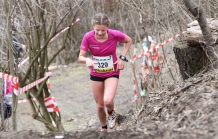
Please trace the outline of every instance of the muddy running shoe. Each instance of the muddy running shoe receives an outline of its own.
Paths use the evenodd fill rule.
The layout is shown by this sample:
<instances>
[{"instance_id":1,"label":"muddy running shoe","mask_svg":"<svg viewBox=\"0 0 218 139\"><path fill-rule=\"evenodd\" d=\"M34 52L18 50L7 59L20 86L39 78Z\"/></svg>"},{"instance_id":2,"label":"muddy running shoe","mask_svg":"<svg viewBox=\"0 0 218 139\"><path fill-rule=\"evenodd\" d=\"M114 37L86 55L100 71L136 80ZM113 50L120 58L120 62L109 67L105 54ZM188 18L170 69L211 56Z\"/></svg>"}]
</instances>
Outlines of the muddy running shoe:
<instances>
[{"instance_id":1,"label":"muddy running shoe","mask_svg":"<svg viewBox=\"0 0 218 139\"><path fill-rule=\"evenodd\" d=\"M107 129L106 128L102 128L101 131L102 132L107 132Z\"/></svg>"},{"instance_id":2,"label":"muddy running shoe","mask_svg":"<svg viewBox=\"0 0 218 139\"><path fill-rule=\"evenodd\" d=\"M110 129L113 129L115 127L116 123L116 117L115 110L113 110L111 114L108 114L108 124Z\"/></svg>"},{"instance_id":3,"label":"muddy running shoe","mask_svg":"<svg viewBox=\"0 0 218 139\"><path fill-rule=\"evenodd\" d=\"M103 132L107 132L107 125L104 126L103 125L101 131Z\"/></svg>"}]
</instances>

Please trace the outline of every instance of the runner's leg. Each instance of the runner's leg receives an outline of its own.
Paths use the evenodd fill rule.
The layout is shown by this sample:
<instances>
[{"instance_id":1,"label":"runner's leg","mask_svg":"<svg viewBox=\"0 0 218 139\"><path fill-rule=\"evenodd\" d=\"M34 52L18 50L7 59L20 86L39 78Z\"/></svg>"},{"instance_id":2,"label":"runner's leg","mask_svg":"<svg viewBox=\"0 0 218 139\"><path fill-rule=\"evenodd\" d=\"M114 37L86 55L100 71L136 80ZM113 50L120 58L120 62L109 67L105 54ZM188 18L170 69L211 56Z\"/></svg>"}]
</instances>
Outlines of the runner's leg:
<instances>
[{"instance_id":1,"label":"runner's leg","mask_svg":"<svg viewBox=\"0 0 218 139\"><path fill-rule=\"evenodd\" d=\"M105 80L105 88L104 103L107 108L108 118L108 125L110 129L113 129L115 127L116 123L116 114L114 110L114 99L116 92L118 83L118 79L119 78L111 77Z\"/></svg>"},{"instance_id":2,"label":"runner's leg","mask_svg":"<svg viewBox=\"0 0 218 139\"><path fill-rule=\"evenodd\" d=\"M118 80L120 79L113 77L111 77L105 80L105 89L104 100L104 104L107 108L108 111L112 111L114 108L114 99L116 92L118 84Z\"/></svg>"},{"instance_id":3,"label":"runner's leg","mask_svg":"<svg viewBox=\"0 0 218 139\"><path fill-rule=\"evenodd\" d=\"M104 107L104 99L103 101L104 95L104 82L94 81L91 80L91 86L94 98L96 102L97 112L97 114L99 118L101 125L104 126L106 125L106 115Z\"/></svg>"}]
</instances>

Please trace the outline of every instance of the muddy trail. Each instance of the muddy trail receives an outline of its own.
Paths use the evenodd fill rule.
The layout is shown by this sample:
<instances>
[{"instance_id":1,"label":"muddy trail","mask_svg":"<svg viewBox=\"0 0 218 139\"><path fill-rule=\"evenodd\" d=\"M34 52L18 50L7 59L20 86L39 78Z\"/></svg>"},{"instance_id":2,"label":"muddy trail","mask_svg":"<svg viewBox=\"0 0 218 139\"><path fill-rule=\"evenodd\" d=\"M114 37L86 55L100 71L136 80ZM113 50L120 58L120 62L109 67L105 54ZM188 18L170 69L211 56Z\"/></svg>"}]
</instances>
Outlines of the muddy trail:
<instances>
[{"instance_id":1,"label":"muddy trail","mask_svg":"<svg viewBox=\"0 0 218 139\"><path fill-rule=\"evenodd\" d=\"M52 133L45 130L44 126L31 118L31 112L28 104L19 104L17 117L18 121L18 131L15 132L10 129L6 132L1 132L0 137L7 139L26 139L35 138L52 139L56 138L75 139L93 139L97 138L102 139L126 138L137 139L181 139L185 138L192 139L218 139L218 81L217 70L205 73L202 73L185 81L164 84L159 89L148 91L142 105L138 104L137 107L133 101L133 87L131 81L129 64L126 62L125 69L121 73L117 94L115 100L116 110L118 118L118 122L116 128L107 132L100 132L100 125L95 110L95 105L89 83L89 73L87 68L83 64L75 63L64 67L56 68L52 70L51 85L51 92L55 99L61 112L62 122L66 131L62 133ZM25 98L22 95L20 99ZM8 124L12 124L10 120Z\"/></svg>"}]
</instances>

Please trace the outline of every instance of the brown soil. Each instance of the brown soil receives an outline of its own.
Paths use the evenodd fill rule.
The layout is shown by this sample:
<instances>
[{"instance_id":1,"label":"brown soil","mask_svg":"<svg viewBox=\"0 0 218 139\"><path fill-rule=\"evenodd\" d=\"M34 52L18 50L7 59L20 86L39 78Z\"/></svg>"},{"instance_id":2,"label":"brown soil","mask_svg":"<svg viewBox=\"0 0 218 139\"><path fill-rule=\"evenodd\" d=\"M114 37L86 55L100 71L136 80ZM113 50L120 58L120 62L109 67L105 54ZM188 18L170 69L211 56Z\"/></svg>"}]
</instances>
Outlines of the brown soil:
<instances>
[{"instance_id":1,"label":"brown soil","mask_svg":"<svg viewBox=\"0 0 218 139\"><path fill-rule=\"evenodd\" d=\"M161 88L148 92L142 106L138 105L137 110L135 104L132 102L133 98L133 87L131 83L130 73L130 65L126 63L125 70L121 72L120 80L115 102L116 107L115 108L119 118L116 128L107 132L100 132L100 125L95 110L95 105L89 83L89 73L87 68L81 64L75 63L65 67L57 68L52 70L51 85L51 91L56 100L61 112L62 122L66 131L62 133L50 133L46 131L43 125L36 121L32 120L31 116L31 112L27 103L19 104L17 117L18 121L18 131L14 132L11 128L6 132L1 132L0 137L10 139L24 139L35 138L52 139L59 136L57 135L63 135L65 139L93 139L97 138L102 139L126 138L137 139L170 139L179 139L183 138L194 139L218 139L218 102L218 71L213 71L193 77L184 82L176 82L172 84L164 82ZM9 125L12 123L9 119Z\"/></svg>"},{"instance_id":2,"label":"brown soil","mask_svg":"<svg viewBox=\"0 0 218 139\"><path fill-rule=\"evenodd\" d=\"M89 135L89 131L98 133L101 129L100 124L97 118L95 106L95 101L94 101L89 82L89 71L85 65L78 63L73 63L66 67L62 66L58 67L54 66L51 66L52 76L50 77L51 87L51 92L54 97L61 112L62 122L67 134L71 135L70 133L77 135L82 133L73 133L79 131L87 131L87 133L83 133ZM9 138L14 137L20 138L21 136L25 136L27 139L30 133L32 138L32 136L43 136L44 139L49 137L42 135L47 133L46 128L42 124L37 121L33 120L31 116L31 112L28 103L22 103L18 105L17 114L18 132L13 132L11 128L6 131L8 132L0 132L0 137L2 135ZM125 70L121 72L120 80L119 85L117 92L115 101L116 109L118 115L129 115L128 113L135 109L135 104L132 102L133 98L133 87L131 83L131 79L129 75L130 71L128 63L127 62ZM9 118L8 124L11 125L13 119ZM24 93L23 95L19 96L19 99L25 99ZM53 134L49 134L48 136L52 136L54 138ZM118 130L120 128L118 124L117 126ZM32 132L36 130L38 132ZM110 130L115 131L116 129Z\"/></svg>"}]
</instances>

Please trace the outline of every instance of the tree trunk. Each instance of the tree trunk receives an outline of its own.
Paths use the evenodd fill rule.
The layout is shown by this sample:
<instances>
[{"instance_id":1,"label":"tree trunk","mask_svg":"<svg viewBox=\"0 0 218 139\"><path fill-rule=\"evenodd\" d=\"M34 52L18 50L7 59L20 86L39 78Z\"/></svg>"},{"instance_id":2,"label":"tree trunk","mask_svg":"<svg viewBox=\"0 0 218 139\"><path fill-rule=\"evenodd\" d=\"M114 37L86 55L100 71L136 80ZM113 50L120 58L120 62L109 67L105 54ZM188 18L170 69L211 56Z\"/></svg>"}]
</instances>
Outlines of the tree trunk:
<instances>
[{"instance_id":1,"label":"tree trunk","mask_svg":"<svg viewBox=\"0 0 218 139\"><path fill-rule=\"evenodd\" d=\"M12 38L11 29L12 31L11 22L11 18L10 11L11 13L10 5L11 5L10 1L5 0L4 3L5 10L7 23L7 36L8 40L9 56L10 61L9 63L10 71L10 75L15 76L14 65L14 58L12 48L13 48L12 43ZM12 114L13 130L16 131L17 129L16 113L16 111L17 97L16 97L14 93L13 92L12 105Z\"/></svg>"},{"instance_id":2,"label":"tree trunk","mask_svg":"<svg viewBox=\"0 0 218 139\"><path fill-rule=\"evenodd\" d=\"M184 0L184 2L186 6L192 14L197 20L199 24L202 31L203 37L206 44L205 51L207 56L210 61L210 63L209 67L217 69L218 67L218 59L216 55L217 55L217 48L215 48L215 45L214 40L212 36L211 31L207 23L206 16L206 15L202 7L194 3L193 0Z\"/></svg>"},{"instance_id":3,"label":"tree trunk","mask_svg":"<svg viewBox=\"0 0 218 139\"><path fill-rule=\"evenodd\" d=\"M183 78L187 80L188 76L192 76L200 70L209 62L205 52L206 42L204 40L202 32L200 27L197 21L196 20L188 24L187 33L186 37L187 41L188 48L182 48L181 50L177 50L180 48L174 48L174 51L176 55L177 60L179 63L180 71L182 75ZM208 25L211 31L213 39L216 40L215 43L216 45L218 42L218 36L217 32L218 28L218 19L210 18L211 19L207 19ZM193 59L196 59L196 56L198 59L198 55L203 56L201 57L199 57L199 62L198 60L196 61L194 60L196 63L193 62ZM190 56L194 57L190 60L185 57L190 57ZM194 65L194 69L190 69L187 67L192 67L192 65ZM199 64L204 64L201 66L199 66ZM185 62L187 64L185 64L181 62Z\"/></svg>"},{"instance_id":4,"label":"tree trunk","mask_svg":"<svg viewBox=\"0 0 218 139\"><path fill-rule=\"evenodd\" d=\"M179 66L180 72L184 80L185 79L186 79L193 76L197 73L201 71L207 64L211 68L217 68L217 60L216 53L217 51L215 47L215 41L213 40L217 40L217 36L216 33L213 33L214 28L213 24L215 24L214 19L207 20L204 11L201 7L197 5L191 0L184 0L185 3L188 8L193 15L194 16L195 16L197 20L192 22L188 25L187 32L187 43L188 47L184 48L176 48L176 47L173 49ZM209 20L209 25L208 23ZM212 29L212 34L211 32Z\"/></svg>"}]
</instances>

